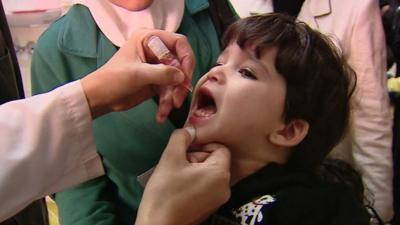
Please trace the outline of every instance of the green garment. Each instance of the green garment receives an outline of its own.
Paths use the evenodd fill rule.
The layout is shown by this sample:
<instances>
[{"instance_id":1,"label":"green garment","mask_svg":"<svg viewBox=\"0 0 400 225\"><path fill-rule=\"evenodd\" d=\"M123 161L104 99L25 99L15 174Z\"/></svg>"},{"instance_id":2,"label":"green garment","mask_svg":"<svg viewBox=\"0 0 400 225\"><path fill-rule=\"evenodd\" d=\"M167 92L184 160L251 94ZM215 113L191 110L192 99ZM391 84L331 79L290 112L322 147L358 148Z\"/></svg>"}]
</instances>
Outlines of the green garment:
<instances>
[{"instance_id":1,"label":"green garment","mask_svg":"<svg viewBox=\"0 0 400 225\"><path fill-rule=\"evenodd\" d=\"M97 148L102 157L106 175L65 191L56 194L56 201L59 207L61 225L122 224L132 224L143 191L136 179L141 174L156 164L169 139L170 134L177 127L169 120L163 125L156 124L155 115L158 108L157 101L151 99L128 111L108 114L95 120L94 125L94 131ZM118 50L98 28L88 9L82 5L74 5L67 14L52 24L40 38L35 49L32 62L32 86L33 94L46 92L68 82L79 79L103 65ZM220 51L218 40L213 24L208 13L208 0L186 0L184 16L178 32L187 36L196 56L196 67L193 77L193 85L215 63Z\"/></svg>"}]
</instances>

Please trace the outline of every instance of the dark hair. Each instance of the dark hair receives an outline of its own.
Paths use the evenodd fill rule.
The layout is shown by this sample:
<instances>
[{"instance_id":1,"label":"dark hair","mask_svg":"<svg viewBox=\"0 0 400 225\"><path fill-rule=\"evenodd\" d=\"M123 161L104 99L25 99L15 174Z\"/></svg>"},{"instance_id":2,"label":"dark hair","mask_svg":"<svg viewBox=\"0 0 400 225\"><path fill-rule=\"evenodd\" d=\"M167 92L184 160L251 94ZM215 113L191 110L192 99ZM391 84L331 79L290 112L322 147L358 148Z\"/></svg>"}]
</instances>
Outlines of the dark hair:
<instances>
[{"instance_id":1,"label":"dark hair","mask_svg":"<svg viewBox=\"0 0 400 225\"><path fill-rule=\"evenodd\" d=\"M339 184L343 185L349 189L360 205L364 205L366 212L370 219L374 220L378 224L383 225L384 223L377 212L373 207L373 199L369 197L365 195L366 190L368 192L364 186L360 172L351 165L343 160L328 157L323 160L323 162L316 168L315 173L320 180L326 183L331 184Z\"/></svg>"},{"instance_id":2,"label":"dark hair","mask_svg":"<svg viewBox=\"0 0 400 225\"><path fill-rule=\"evenodd\" d=\"M278 52L276 57L275 66L280 75L284 77L287 87L284 112L283 118L287 123L296 119L303 119L309 123L309 132L302 142L295 146L292 154L287 163L288 167L297 170L312 170L316 168L336 144L342 139L348 127L350 106L350 98L355 87L356 78L353 71L338 52L334 44L324 35L312 29L302 22L298 22L292 17L275 13L247 17L237 21L228 28L223 37L222 42L224 47L234 41L243 49L249 44L256 44L255 53L257 57L261 56L263 50L268 47L278 47Z\"/></svg>"},{"instance_id":3,"label":"dark hair","mask_svg":"<svg viewBox=\"0 0 400 225\"><path fill-rule=\"evenodd\" d=\"M322 181L330 183L339 184L343 184L351 190L358 201L362 203L369 201L368 199L365 199L364 192L364 185L360 173L349 164L346 162L340 159L331 158L327 157L316 170L316 174Z\"/></svg>"}]
</instances>

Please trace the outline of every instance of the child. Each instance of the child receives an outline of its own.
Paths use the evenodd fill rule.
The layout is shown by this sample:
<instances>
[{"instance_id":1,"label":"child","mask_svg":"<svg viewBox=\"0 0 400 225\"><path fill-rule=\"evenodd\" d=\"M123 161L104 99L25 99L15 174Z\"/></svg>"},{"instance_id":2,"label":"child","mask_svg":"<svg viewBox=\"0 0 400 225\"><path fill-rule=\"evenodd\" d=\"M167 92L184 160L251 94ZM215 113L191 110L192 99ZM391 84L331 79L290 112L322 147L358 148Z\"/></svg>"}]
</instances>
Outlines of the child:
<instances>
[{"instance_id":1,"label":"child","mask_svg":"<svg viewBox=\"0 0 400 225\"><path fill-rule=\"evenodd\" d=\"M225 49L219 57L216 66L200 79L196 88L187 124L196 128L196 138L193 146L200 146L206 143L215 142L225 144L231 151L231 172L232 194L230 200L210 219L209 224L229 224L220 221L235 221L240 224L252 225L257 224L308 224L369 224L369 217L361 201L351 188L339 182L331 183L325 181L316 175L316 170L327 155L344 135L349 121L350 97L354 89L355 75L336 51L332 42L303 23L299 23L288 17L276 14L249 17L238 21L228 29L224 36Z\"/></svg>"}]
</instances>

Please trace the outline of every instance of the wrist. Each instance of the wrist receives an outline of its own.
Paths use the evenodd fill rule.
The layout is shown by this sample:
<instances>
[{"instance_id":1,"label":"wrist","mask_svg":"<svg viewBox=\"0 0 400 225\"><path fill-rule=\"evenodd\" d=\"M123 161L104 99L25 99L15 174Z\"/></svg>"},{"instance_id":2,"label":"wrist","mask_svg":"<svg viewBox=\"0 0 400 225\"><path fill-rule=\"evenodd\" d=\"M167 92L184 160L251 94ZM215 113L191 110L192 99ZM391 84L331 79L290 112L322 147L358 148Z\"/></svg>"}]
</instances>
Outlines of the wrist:
<instances>
[{"instance_id":1,"label":"wrist","mask_svg":"<svg viewBox=\"0 0 400 225\"><path fill-rule=\"evenodd\" d=\"M82 87L86 97L90 110L92 118L92 119L96 119L96 118L109 112L107 105L105 102L105 98L102 95L102 89L101 82L100 80L95 78L94 73L97 73L97 71L94 72L81 79L81 81Z\"/></svg>"},{"instance_id":2,"label":"wrist","mask_svg":"<svg viewBox=\"0 0 400 225\"><path fill-rule=\"evenodd\" d=\"M173 204L167 203L170 201L165 201L161 198L153 198L154 196L149 197L148 199L146 195L142 200L139 207L138 213L136 218L135 225L155 225L153 224L162 225L172 225L183 224L178 222L178 215L175 214L177 206Z\"/></svg>"}]
</instances>

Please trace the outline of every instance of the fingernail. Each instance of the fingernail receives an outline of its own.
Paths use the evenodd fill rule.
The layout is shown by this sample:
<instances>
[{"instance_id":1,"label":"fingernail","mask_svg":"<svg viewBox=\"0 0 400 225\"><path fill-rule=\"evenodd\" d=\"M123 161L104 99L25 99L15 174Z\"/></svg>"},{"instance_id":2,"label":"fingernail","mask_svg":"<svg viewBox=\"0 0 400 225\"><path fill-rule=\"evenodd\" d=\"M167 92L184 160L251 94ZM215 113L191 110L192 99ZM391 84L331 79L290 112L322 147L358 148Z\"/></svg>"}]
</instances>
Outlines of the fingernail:
<instances>
[{"instance_id":1,"label":"fingernail","mask_svg":"<svg viewBox=\"0 0 400 225\"><path fill-rule=\"evenodd\" d=\"M193 92L193 87L190 80L189 79L185 79L183 83L183 85L189 92Z\"/></svg>"},{"instance_id":2,"label":"fingernail","mask_svg":"<svg viewBox=\"0 0 400 225\"><path fill-rule=\"evenodd\" d=\"M184 129L190 134L191 138L191 142L193 142L194 138L195 140L196 134L196 130L195 128L191 126L184 127Z\"/></svg>"}]
</instances>

